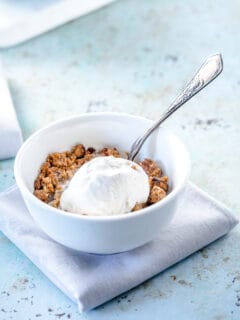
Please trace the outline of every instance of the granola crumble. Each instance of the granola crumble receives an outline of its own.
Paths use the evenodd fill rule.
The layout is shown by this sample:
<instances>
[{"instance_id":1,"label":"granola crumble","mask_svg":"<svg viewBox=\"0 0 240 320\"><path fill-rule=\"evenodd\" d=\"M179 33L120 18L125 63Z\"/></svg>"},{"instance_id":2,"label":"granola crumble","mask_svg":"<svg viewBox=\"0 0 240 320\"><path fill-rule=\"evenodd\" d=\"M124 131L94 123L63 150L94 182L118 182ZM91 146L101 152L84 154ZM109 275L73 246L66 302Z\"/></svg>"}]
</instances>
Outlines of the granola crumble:
<instances>
[{"instance_id":1,"label":"granola crumble","mask_svg":"<svg viewBox=\"0 0 240 320\"><path fill-rule=\"evenodd\" d=\"M60 152L55 152L48 155L44 163L41 165L39 173L34 183L34 195L42 201L54 207L59 208L61 195L64 190L64 188L77 170L85 163L96 157L103 156L108 156L121 157L120 152L115 148L104 148L98 151L92 147L86 149L83 144L76 144L70 151ZM149 178L150 191L148 201L145 203L137 203L132 210L133 211L139 210L153 204L161 200L166 196L168 189L168 177L162 174L162 171L156 162L150 159L145 159L139 163L139 164L147 174ZM132 168L135 169L134 166L133 164Z\"/></svg>"}]
</instances>

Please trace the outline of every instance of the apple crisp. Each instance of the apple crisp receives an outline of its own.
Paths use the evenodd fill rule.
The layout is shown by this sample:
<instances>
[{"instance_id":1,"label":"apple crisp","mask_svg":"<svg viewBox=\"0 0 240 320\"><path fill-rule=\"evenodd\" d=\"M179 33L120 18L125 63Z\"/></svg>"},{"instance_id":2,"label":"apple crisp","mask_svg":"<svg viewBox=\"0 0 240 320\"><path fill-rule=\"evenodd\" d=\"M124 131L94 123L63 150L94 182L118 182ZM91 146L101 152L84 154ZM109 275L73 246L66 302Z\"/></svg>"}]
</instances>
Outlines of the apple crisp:
<instances>
[{"instance_id":1,"label":"apple crisp","mask_svg":"<svg viewBox=\"0 0 240 320\"><path fill-rule=\"evenodd\" d=\"M76 171L85 163L96 157L105 156L123 157L116 148L104 148L98 151L93 148L94 147L85 148L83 144L78 144L69 151L61 152L55 152L48 155L45 161L41 166L37 177L34 183L34 195L42 201L54 207L59 208L61 195L64 190ZM161 169L157 163L150 159L145 159L137 163L141 166L148 176L149 179L150 191L147 203L136 204L132 211L135 211L151 205L161 200L166 196L168 189L168 177L164 175Z\"/></svg>"}]
</instances>

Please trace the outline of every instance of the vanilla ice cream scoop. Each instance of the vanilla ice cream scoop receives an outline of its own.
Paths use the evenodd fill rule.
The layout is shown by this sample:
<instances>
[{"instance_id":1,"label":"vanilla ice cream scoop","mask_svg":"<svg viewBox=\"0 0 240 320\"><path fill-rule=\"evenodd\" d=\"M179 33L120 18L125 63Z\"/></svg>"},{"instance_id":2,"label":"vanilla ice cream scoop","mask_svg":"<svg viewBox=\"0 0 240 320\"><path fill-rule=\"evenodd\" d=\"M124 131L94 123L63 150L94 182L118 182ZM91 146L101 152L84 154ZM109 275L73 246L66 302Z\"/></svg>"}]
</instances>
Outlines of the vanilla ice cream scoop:
<instances>
[{"instance_id":1,"label":"vanilla ice cream scoop","mask_svg":"<svg viewBox=\"0 0 240 320\"><path fill-rule=\"evenodd\" d=\"M147 175L139 165L129 160L118 158L111 156L105 157L97 157L86 163L75 173L68 186L63 193L61 197L60 204L61 209L71 212L90 215L116 215L130 212L137 203L143 203L147 201L150 189Z\"/></svg>"}]
</instances>

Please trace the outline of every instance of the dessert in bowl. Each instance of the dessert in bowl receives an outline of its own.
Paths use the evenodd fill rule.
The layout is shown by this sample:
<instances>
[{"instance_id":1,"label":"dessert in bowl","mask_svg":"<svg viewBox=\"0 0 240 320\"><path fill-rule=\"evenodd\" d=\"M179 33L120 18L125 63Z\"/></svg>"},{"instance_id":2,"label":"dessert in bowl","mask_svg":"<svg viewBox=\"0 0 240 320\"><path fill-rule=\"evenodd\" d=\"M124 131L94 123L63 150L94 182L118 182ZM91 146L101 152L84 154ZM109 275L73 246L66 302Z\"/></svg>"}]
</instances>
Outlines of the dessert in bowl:
<instances>
[{"instance_id":1,"label":"dessert in bowl","mask_svg":"<svg viewBox=\"0 0 240 320\"><path fill-rule=\"evenodd\" d=\"M143 245L158 236L169 223L174 215L188 178L190 163L188 154L184 145L178 137L163 128L156 130L143 146L135 162L141 163L145 159L153 159L162 169L165 175L169 177L168 188L168 193L149 206L145 205L135 208L136 211L126 212L115 214L82 214L71 212L71 206L66 206L67 211L62 210L58 205L52 206L46 203L33 194L36 189L36 179L39 174L39 170L50 154L57 153L62 153L73 148L81 143L86 149L90 147L100 151L107 147L114 147L118 150L123 151L129 150L131 143L151 125L151 121L143 118L126 114L106 113L92 113L73 117L68 119L56 122L36 132L23 144L16 158L14 171L17 183L31 215L43 230L47 234L56 241L70 248L91 253L115 253L129 250ZM87 164L87 162L73 175L72 182L76 176ZM90 160L88 164L100 161L96 158ZM164 190L164 181L159 182ZM140 191L132 190L133 194ZM38 190L44 190L41 185ZM167 179L160 175L160 179ZM138 184L143 180L139 179Z\"/></svg>"},{"instance_id":2,"label":"dessert in bowl","mask_svg":"<svg viewBox=\"0 0 240 320\"><path fill-rule=\"evenodd\" d=\"M34 193L36 197L54 207L75 213L87 215L113 215L127 213L138 210L158 202L166 196L168 189L168 177L163 175L162 170L156 162L150 159L145 159L137 163L126 159L127 153L121 153L114 147L105 147L98 151L92 147L85 148L83 144L78 144L67 151L50 153L41 166L37 177L34 183Z\"/></svg>"}]
</instances>

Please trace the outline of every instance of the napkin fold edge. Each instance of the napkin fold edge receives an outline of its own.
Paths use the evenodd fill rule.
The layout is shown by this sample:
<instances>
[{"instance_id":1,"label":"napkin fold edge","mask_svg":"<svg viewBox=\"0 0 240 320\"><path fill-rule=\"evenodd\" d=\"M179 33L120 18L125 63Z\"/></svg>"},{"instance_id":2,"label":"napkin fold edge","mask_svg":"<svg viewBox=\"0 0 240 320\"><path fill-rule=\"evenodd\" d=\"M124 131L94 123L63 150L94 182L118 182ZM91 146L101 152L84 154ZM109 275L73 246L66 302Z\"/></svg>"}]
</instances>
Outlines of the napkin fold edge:
<instances>
[{"instance_id":1,"label":"napkin fold edge","mask_svg":"<svg viewBox=\"0 0 240 320\"><path fill-rule=\"evenodd\" d=\"M3 109L5 113L3 111L0 121L0 133L1 131L0 140L1 149L0 152L0 160L6 159L14 157L22 144L23 140L22 133L17 116L16 111L14 107L11 94L9 88L8 83L5 77L3 67L0 59L0 79L1 99L0 104L1 102L0 110Z\"/></svg>"}]
</instances>

